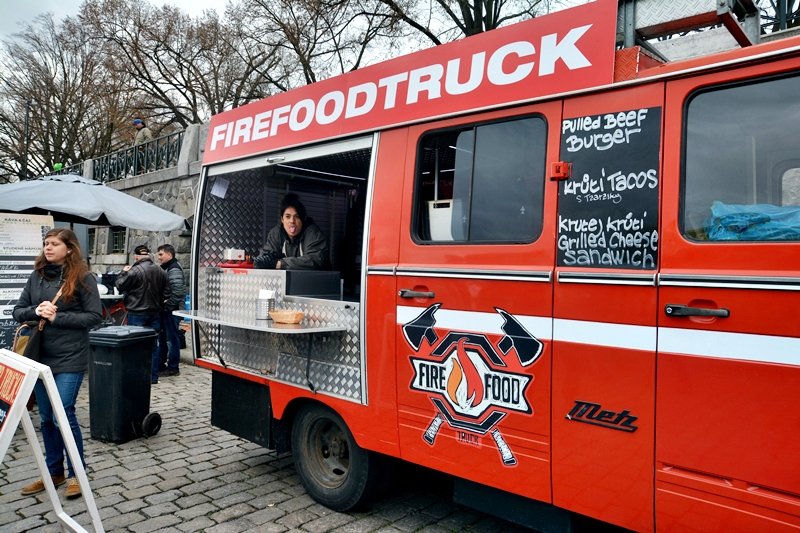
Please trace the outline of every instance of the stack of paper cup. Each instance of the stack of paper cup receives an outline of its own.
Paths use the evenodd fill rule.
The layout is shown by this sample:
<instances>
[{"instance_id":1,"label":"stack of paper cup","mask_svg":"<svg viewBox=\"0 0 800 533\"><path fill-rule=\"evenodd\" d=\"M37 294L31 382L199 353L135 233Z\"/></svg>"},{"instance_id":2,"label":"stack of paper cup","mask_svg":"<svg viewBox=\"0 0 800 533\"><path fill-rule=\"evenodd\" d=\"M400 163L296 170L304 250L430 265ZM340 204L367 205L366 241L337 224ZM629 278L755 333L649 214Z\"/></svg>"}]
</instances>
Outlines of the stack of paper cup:
<instances>
[{"instance_id":1,"label":"stack of paper cup","mask_svg":"<svg viewBox=\"0 0 800 533\"><path fill-rule=\"evenodd\" d=\"M267 289L260 289L257 301L256 302L256 319L261 320L265 320L270 319L269 311L274 310L275 304L275 291Z\"/></svg>"}]
</instances>

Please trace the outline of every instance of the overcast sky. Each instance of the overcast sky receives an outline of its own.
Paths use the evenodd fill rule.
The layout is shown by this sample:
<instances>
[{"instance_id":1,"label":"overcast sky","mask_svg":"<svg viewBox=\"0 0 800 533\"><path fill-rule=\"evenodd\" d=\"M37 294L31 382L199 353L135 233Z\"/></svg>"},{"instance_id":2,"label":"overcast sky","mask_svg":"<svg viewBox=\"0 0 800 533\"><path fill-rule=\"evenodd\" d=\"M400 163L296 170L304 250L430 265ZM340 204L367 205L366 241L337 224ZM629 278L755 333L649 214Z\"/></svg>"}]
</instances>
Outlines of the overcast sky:
<instances>
[{"instance_id":1,"label":"overcast sky","mask_svg":"<svg viewBox=\"0 0 800 533\"><path fill-rule=\"evenodd\" d=\"M52 12L57 20L76 14L83 0L0 0L0 37L7 37L21 30L20 23L30 22L38 15L47 12ZM170 4L175 5L193 16L200 15L205 9L215 9L222 13L226 4L225 0L149 0L150 3L155 5Z\"/></svg>"}]
</instances>

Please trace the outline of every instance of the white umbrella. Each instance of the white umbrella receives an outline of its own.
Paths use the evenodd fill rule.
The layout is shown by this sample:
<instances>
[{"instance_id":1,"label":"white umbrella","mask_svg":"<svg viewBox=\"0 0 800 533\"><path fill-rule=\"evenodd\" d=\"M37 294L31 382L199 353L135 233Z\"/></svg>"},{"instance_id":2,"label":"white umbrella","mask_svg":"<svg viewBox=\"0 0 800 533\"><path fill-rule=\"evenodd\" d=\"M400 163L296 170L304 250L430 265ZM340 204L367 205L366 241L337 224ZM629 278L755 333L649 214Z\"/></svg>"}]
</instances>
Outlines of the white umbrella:
<instances>
[{"instance_id":1,"label":"white umbrella","mask_svg":"<svg viewBox=\"0 0 800 533\"><path fill-rule=\"evenodd\" d=\"M0 185L0 211L33 214L49 214L62 221L104 226L123 226L128 228L151 231L166 231L183 229L187 227L185 218L95 181L75 175L68 174L42 177L34 180L22 181L10 184Z\"/></svg>"}]
</instances>

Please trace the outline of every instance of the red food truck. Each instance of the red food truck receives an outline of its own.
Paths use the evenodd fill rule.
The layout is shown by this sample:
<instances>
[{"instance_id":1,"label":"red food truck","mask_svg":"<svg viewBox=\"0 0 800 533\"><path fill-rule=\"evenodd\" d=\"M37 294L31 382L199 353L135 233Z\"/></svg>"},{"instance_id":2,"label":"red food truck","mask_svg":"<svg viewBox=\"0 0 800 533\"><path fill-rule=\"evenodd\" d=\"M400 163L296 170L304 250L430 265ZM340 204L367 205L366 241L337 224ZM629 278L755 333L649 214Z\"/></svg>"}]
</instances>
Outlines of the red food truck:
<instances>
[{"instance_id":1,"label":"red food truck","mask_svg":"<svg viewBox=\"0 0 800 533\"><path fill-rule=\"evenodd\" d=\"M800 527L800 409L800 291L800 38L794 37L680 61L658 61L639 46L616 49L618 12L616 0L598 1L380 63L213 116L206 141L193 236L192 295L193 344L196 364L212 370L212 424L277 451L292 451L299 476L312 498L335 510L353 509L371 496L388 457L453 475L455 501L542 530L567 530L577 514L638 531L797 531ZM331 270L264 270L225 260L243 251L254 257L280 216L278 204L286 192L296 192L329 241ZM295 311L297 324L256 319L256 301L262 290L271 291L277 309Z\"/></svg>"}]
</instances>

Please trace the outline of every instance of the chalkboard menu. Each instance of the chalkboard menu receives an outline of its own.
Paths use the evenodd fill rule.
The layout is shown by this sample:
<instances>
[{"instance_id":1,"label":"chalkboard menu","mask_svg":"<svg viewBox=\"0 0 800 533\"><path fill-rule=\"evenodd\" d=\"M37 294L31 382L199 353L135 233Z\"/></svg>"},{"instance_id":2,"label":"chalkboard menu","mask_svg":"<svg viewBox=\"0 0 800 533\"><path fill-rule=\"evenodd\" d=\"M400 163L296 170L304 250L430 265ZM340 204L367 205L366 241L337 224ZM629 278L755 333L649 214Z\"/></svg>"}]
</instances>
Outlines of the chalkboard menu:
<instances>
[{"instance_id":1,"label":"chalkboard menu","mask_svg":"<svg viewBox=\"0 0 800 533\"><path fill-rule=\"evenodd\" d=\"M0 213L0 347L11 348L13 341L13 336L18 324L13 318L12 312L33 268L35 259L41 253L44 236L53 226L53 220L51 216L8 213Z\"/></svg>"},{"instance_id":2,"label":"chalkboard menu","mask_svg":"<svg viewBox=\"0 0 800 533\"><path fill-rule=\"evenodd\" d=\"M561 160L572 164L571 177L559 184L558 217L558 266L641 269L655 269L658 249L659 150L660 144L661 109L656 107L567 119L562 121Z\"/></svg>"}]
</instances>

